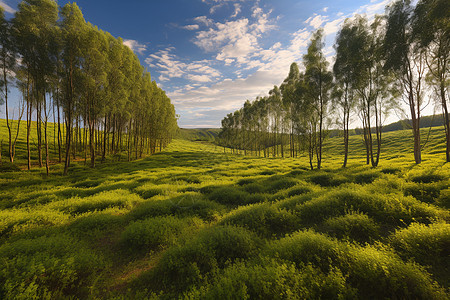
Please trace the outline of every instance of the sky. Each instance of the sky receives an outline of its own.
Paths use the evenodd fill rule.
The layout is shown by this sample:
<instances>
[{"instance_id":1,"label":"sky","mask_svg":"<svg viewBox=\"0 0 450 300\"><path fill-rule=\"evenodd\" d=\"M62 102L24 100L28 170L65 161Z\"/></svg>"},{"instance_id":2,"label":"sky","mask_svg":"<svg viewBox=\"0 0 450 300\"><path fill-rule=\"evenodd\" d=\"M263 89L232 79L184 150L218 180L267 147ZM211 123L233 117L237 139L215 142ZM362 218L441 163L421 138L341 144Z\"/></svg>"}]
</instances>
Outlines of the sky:
<instances>
[{"instance_id":1,"label":"sky","mask_svg":"<svg viewBox=\"0 0 450 300\"><path fill-rule=\"evenodd\" d=\"M123 40L138 56L142 65L148 69L152 77L171 99L179 116L179 126L183 128L218 127L223 117L241 107L246 100L253 100L258 96L266 95L274 85L279 85L288 74L290 63L297 62L302 69L302 57L305 53L312 33L320 27L324 28L325 38L324 53L332 66L333 61L335 36L344 20L357 14L364 14L369 18L382 13L391 0L364 0L360 1L336 0L297 1L291 0L261 0L257 1L243 0L127 0L81 0L76 2L81 9L87 21ZM12 17L20 0L0 0L0 5L4 7L7 17ZM70 1L57 1L61 6Z\"/></svg>"}]
</instances>

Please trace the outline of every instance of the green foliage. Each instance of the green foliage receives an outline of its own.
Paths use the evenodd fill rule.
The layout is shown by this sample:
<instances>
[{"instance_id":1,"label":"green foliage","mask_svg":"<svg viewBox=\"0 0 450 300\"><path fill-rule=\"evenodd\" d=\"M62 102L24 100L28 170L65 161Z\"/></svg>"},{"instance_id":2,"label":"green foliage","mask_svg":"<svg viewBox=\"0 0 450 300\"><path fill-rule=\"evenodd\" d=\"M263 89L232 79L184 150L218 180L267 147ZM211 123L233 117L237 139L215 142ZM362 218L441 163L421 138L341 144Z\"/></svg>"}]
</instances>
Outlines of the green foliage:
<instances>
[{"instance_id":1,"label":"green foliage","mask_svg":"<svg viewBox=\"0 0 450 300\"><path fill-rule=\"evenodd\" d=\"M367 215L355 212L351 212L347 214L342 216L331 218L325 221L322 226L319 226L320 230L332 236L336 237L340 239L348 239L356 241L361 243L370 242L378 238L380 229L376 222L371 219Z\"/></svg>"},{"instance_id":2,"label":"green foliage","mask_svg":"<svg viewBox=\"0 0 450 300\"><path fill-rule=\"evenodd\" d=\"M20 171L20 168L15 164L8 162L1 162L0 165L0 172L15 172Z\"/></svg>"},{"instance_id":3,"label":"green foliage","mask_svg":"<svg viewBox=\"0 0 450 300\"><path fill-rule=\"evenodd\" d=\"M208 221L213 221L224 211L224 207L218 203L206 200L196 194L191 196L181 196L172 199L155 201L149 201L141 204L130 212L130 217L135 220L144 219L152 217L173 215L176 216L197 216Z\"/></svg>"},{"instance_id":4,"label":"green foliage","mask_svg":"<svg viewBox=\"0 0 450 300\"><path fill-rule=\"evenodd\" d=\"M436 275L445 286L448 286L449 282L448 275L450 271L450 262L448 258L450 254L450 224L442 223L431 224L427 226L422 224L414 223L407 228L399 230L392 235L390 239L390 244L400 256L406 259L412 259L416 262L426 266L432 266L431 272Z\"/></svg>"},{"instance_id":5,"label":"green foliage","mask_svg":"<svg viewBox=\"0 0 450 300\"><path fill-rule=\"evenodd\" d=\"M297 268L291 263L285 262L277 262L273 260L266 259L256 263L239 263L231 266L225 269L224 273L210 283L199 288L195 288L184 295L188 299L228 299L232 298L247 299L292 299L296 298L305 299L330 299L355 298L355 291L345 285L345 279L339 271L332 271L328 273L323 272L311 265L308 265Z\"/></svg>"},{"instance_id":6,"label":"green foliage","mask_svg":"<svg viewBox=\"0 0 450 300\"><path fill-rule=\"evenodd\" d=\"M235 260L248 258L254 256L260 245L260 241L252 234L246 230L238 227L222 226L201 231L195 239L188 241L185 245L173 247L166 251L160 261L154 268L137 279L135 283L136 287L149 287L154 290L174 290L181 291L185 290L191 286L205 281L216 273L228 263Z\"/></svg>"},{"instance_id":7,"label":"green foliage","mask_svg":"<svg viewBox=\"0 0 450 300\"><path fill-rule=\"evenodd\" d=\"M268 204L259 204L240 208L222 220L221 223L241 226L255 232L264 237L269 238L277 236L281 236L294 231L299 228L297 217L286 210L280 209Z\"/></svg>"},{"instance_id":8,"label":"green foliage","mask_svg":"<svg viewBox=\"0 0 450 300\"><path fill-rule=\"evenodd\" d=\"M85 298L90 294L89 287L94 281L97 273L107 266L105 261L80 242L66 235L58 235L56 236L44 236L32 239L20 240L10 243L3 244L0 248L0 256L3 262L0 268L0 296L4 299L58 298L69 297Z\"/></svg>"},{"instance_id":9,"label":"green foliage","mask_svg":"<svg viewBox=\"0 0 450 300\"><path fill-rule=\"evenodd\" d=\"M230 205L243 205L260 202L262 202L266 199L260 195L250 195L246 192L232 187L222 187L215 190L207 196L212 200L221 204Z\"/></svg>"},{"instance_id":10,"label":"green foliage","mask_svg":"<svg viewBox=\"0 0 450 300\"><path fill-rule=\"evenodd\" d=\"M444 289L448 287L445 249L446 231L441 228L450 218L444 204L448 195L448 167L439 157L439 153L429 153L423 164L418 166L407 163L408 158L392 155L388 165L380 165L380 169L363 166L365 155L350 157L348 168L341 168L338 159L334 164L326 163L322 171L307 171L308 158L265 159L225 154L213 145L176 140L165 151L149 158L132 162L106 162L93 169L75 162L68 176L46 176L36 170L29 172L5 172L0 174L0 249L10 249L0 251L0 274L13 274L0 280L1 298L37 297L68 298L103 298L122 299L200 297L262 294L270 298L276 294L311 297L337 297L362 298L366 297L429 298L444 298L441 288L429 278L435 278ZM405 196L413 187L434 188L429 196L431 205L411 196ZM322 186L311 182L310 177L323 174L329 175L330 180L343 180L339 186ZM428 183L415 182L411 179L428 173L439 174L441 180ZM392 143L386 151L402 146L403 133L389 133ZM26 242L40 245L39 250L28 252L10 248ZM329 147L332 157L338 157L337 139L331 138ZM400 236L403 228L414 230L414 234ZM275 170L276 175L262 176L263 170ZM148 191L159 191L150 198L141 197ZM309 231L291 234L299 229L320 231L323 235ZM426 251L433 254L434 261L426 260ZM20 256L23 263L16 263L12 255ZM64 249L57 255L50 251L59 247ZM394 168L395 172L382 172L385 167ZM359 174L365 175L359 184L355 182ZM35 276L45 265L45 275ZM61 256L57 263L49 264L53 259ZM52 246L59 240L59 244L68 246ZM291 239L302 240L291 244ZM350 144L360 142L350 139Z\"/></svg>"},{"instance_id":11,"label":"green foliage","mask_svg":"<svg viewBox=\"0 0 450 300\"><path fill-rule=\"evenodd\" d=\"M323 174L318 174L310 176L309 179L312 183L319 185L323 187L329 187L338 186L348 181L346 179L341 177L337 177L332 174L325 173Z\"/></svg>"},{"instance_id":12,"label":"green foliage","mask_svg":"<svg viewBox=\"0 0 450 300\"><path fill-rule=\"evenodd\" d=\"M332 217L336 217L344 215L347 211L352 210L367 214L368 216L385 225L396 226L401 226L417 221L428 223L437 218L444 217L445 213L433 207L409 197L404 197L396 195L384 195L368 193L362 190L343 189L339 191L333 191L298 206L294 209L304 224L313 224Z\"/></svg>"},{"instance_id":13,"label":"green foliage","mask_svg":"<svg viewBox=\"0 0 450 300\"><path fill-rule=\"evenodd\" d=\"M128 250L129 253L136 253L149 252L150 250L154 250L161 246L169 246L175 243L177 237L187 233L195 228L200 226L202 222L197 219L181 219L170 216L163 217L157 217L139 221L133 222L125 228L120 237L120 241L119 242L124 249Z\"/></svg>"},{"instance_id":14,"label":"green foliage","mask_svg":"<svg viewBox=\"0 0 450 300\"><path fill-rule=\"evenodd\" d=\"M327 272L338 269L346 279L346 285L356 290L357 297L378 298L382 297L409 298L413 297L438 299L444 298L445 292L434 283L428 274L415 264L404 262L390 252L370 246L361 247L337 241L311 231L297 232L291 236L272 243L267 251L272 255L294 262L298 266L309 264L316 266L323 272Z\"/></svg>"}]
</instances>

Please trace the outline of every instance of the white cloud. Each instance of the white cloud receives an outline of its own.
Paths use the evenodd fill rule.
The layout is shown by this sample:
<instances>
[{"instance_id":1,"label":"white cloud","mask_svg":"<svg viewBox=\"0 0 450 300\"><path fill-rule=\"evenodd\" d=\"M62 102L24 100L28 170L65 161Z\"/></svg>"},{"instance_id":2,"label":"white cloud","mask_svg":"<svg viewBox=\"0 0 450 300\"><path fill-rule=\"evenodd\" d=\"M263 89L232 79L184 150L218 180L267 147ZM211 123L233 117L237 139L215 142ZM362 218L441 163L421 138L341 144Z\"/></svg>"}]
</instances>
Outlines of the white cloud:
<instances>
[{"instance_id":1,"label":"white cloud","mask_svg":"<svg viewBox=\"0 0 450 300\"><path fill-rule=\"evenodd\" d=\"M208 27L212 26L214 22L213 20L208 18L205 16L200 16L195 18L194 17L194 22L195 21L204 25Z\"/></svg>"},{"instance_id":2,"label":"white cloud","mask_svg":"<svg viewBox=\"0 0 450 300\"><path fill-rule=\"evenodd\" d=\"M124 39L123 42L123 44L129 47L133 52L138 53L142 55L147 49L147 46L144 44L142 44L135 40L129 39Z\"/></svg>"},{"instance_id":3,"label":"white cloud","mask_svg":"<svg viewBox=\"0 0 450 300\"><path fill-rule=\"evenodd\" d=\"M16 9L12 8L12 7L5 3L5 1L2 1L0 0L0 5L4 10L4 11L8 13L13 14L16 12Z\"/></svg>"},{"instance_id":4,"label":"white cloud","mask_svg":"<svg viewBox=\"0 0 450 300\"><path fill-rule=\"evenodd\" d=\"M314 15L306 20L305 23L311 26L316 29L320 27L324 22L328 20L329 19L325 16L314 14Z\"/></svg>"},{"instance_id":5,"label":"white cloud","mask_svg":"<svg viewBox=\"0 0 450 300\"><path fill-rule=\"evenodd\" d=\"M274 28L274 26L269 18L270 13L265 13L258 7L254 7L252 14L253 19L244 18L233 21L228 21L223 23L219 22L214 23L212 27L207 30L197 32L194 42L197 46L207 52L218 52L215 58L228 64L233 60L241 64L250 62L253 55L260 50L259 42L258 40L262 34Z\"/></svg>"},{"instance_id":6,"label":"white cloud","mask_svg":"<svg viewBox=\"0 0 450 300\"><path fill-rule=\"evenodd\" d=\"M167 81L173 78L185 78L191 81L206 83L221 77L221 72L210 66L211 62L207 60L195 61L188 63L182 62L173 52L176 48L169 47L148 56L145 61L149 66L156 69L161 75L159 78L160 81Z\"/></svg>"},{"instance_id":7,"label":"white cloud","mask_svg":"<svg viewBox=\"0 0 450 300\"><path fill-rule=\"evenodd\" d=\"M230 17L233 18L237 17L237 16L241 11L241 5L239 3L235 3L234 6L235 11L234 12L232 16Z\"/></svg>"},{"instance_id":8,"label":"white cloud","mask_svg":"<svg viewBox=\"0 0 450 300\"><path fill-rule=\"evenodd\" d=\"M199 29L199 25L197 24L191 24L193 25L189 25L183 26L184 29L191 30L197 30Z\"/></svg>"},{"instance_id":9,"label":"white cloud","mask_svg":"<svg viewBox=\"0 0 450 300\"><path fill-rule=\"evenodd\" d=\"M322 10L323 12L327 12L328 11L328 7L324 7Z\"/></svg>"}]
</instances>

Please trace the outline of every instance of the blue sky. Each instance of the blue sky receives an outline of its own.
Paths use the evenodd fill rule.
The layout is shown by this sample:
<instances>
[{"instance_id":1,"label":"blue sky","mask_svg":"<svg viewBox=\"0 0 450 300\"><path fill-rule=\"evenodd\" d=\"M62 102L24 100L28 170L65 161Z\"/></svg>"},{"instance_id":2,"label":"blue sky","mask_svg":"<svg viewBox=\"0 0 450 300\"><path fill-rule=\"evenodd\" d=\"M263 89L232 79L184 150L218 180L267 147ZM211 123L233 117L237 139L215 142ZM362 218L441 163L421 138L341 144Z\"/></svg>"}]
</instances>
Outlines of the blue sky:
<instances>
[{"instance_id":1,"label":"blue sky","mask_svg":"<svg viewBox=\"0 0 450 300\"><path fill-rule=\"evenodd\" d=\"M363 1L321 0L314 1L272 0L249 1L245 0L176 0L158 1L130 0L126 1L106 0L84 0L75 2L81 7L86 20L117 37L122 37L126 45L133 49L159 86L165 90L173 102L180 117L178 126L186 128L207 127L220 127L220 121L226 114L240 108L246 99L252 100L267 93L275 85L279 85L287 75L291 63L295 61L300 65L311 35L318 27L323 27L326 35L326 43L324 51L329 61L333 62L333 46L335 35L343 21L357 13L371 17L377 13L383 13L385 6L392 0L367 0ZM20 0L0 0L0 5L5 8L8 16L12 16ZM61 6L69 1L58 1ZM18 97L18 93L13 93L12 97Z\"/></svg>"}]
</instances>

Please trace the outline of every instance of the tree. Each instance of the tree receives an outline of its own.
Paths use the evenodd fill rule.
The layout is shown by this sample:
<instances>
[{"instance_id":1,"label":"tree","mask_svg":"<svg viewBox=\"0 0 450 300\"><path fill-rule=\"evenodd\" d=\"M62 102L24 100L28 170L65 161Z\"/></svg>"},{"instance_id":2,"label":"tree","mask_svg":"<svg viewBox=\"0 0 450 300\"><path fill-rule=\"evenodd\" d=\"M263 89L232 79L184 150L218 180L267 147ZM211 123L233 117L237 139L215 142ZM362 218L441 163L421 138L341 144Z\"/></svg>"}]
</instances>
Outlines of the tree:
<instances>
[{"instance_id":1,"label":"tree","mask_svg":"<svg viewBox=\"0 0 450 300\"><path fill-rule=\"evenodd\" d=\"M328 63L325 58L322 51L324 46L323 41L323 29L319 29L314 34L308 47L307 54L303 55L305 70L305 74L304 78L306 91L306 96L310 102L311 114L317 114L317 118L318 124L310 124L316 126L318 125L318 129L314 128L313 131L318 131L317 139L315 143L315 149L317 161L317 168L320 169L322 162L322 154L323 142L325 138L326 116L330 97L330 93L332 86L332 73L327 69ZM317 138L315 134L313 138Z\"/></svg>"},{"instance_id":2,"label":"tree","mask_svg":"<svg viewBox=\"0 0 450 300\"><path fill-rule=\"evenodd\" d=\"M341 123L343 128L344 144L344 157L343 168L347 165L349 146L348 147L349 137L349 131L350 115L356 104L355 88L357 77L356 61L355 54L363 48L363 42L360 38L361 36L357 34L357 27L348 18L338 33L334 47L336 51L336 59L333 68L334 75L336 82L333 93L333 99L335 103L341 110Z\"/></svg>"},{"instance_id":3,"label":"tree","mask_svg":"<svg viewBox=\"0 0 450 300\"><path fill-rule=\"evenodd\" d=\"M76 91L76 84L81 80L80 68L82 63L84 42L84 35L86 31L86 23L80 10L76 4L67 3L61 10L62 19L60 23L62 39L62 58L64 77L63 91L64 95L63 99L63 107L66 121L66 141L64 175L67 174L70 163L70 152L73 134L72 130L74 118L74 111L76 104L77 95L80 91Z\"/></svg>"},{"instance_id":4,"label":"tree","mask_svg":"<svg viewBox=\"0 0 450 300\"><path fill-rule=\"evenodd\" d=\"M428 83L433 89L442 110L446 135L446 161L450 163L450 117L449 112L450 102L449 96L450 76L449 78L450 70L449 66L450 56L450 2L446 0L420 0L416 6L413 18L413 36L417 38L420 51L426 52L425 58L428 69L428 75L426 79Z\"/></svg>"},{"instance_id":5,"label":"tree","mask_svg":"<svg viewBox=\"0 0 450 300\"><path fill-rule=\"evenodd\" d=\"M6 123L8 131L9 151L9 158L11 163L14 163L15 147L20 127L20 123L23 111L19 109L19 119L17 123L16 135L14 139L12 131L13 121L10 122L9 116L8 97L9 91L8 87L12 80L11 72L13 72L16 65L16 50L14 47L14 43L11 31L11 24L4 18L4 10L0 6L0 67L2 75L0 81L0 89L2 93L2 97L0 97L0 104L5 102L5 107Z\"/></svg>"},{"instance_id":6,"label":"tree","mask_svg":"<svg viewBox=\"0 0 450 300\"><path fill-rule=\"evenodd\" d=\"M420 129L420 118L424 105L423 92L424 94L423 83L424 79L426 62L425 63L426 52L419 46L417 37L413 33L413 9L409 0L399 0L387 7L387 18L386 31L384 39L384 52L386 59L385 69L393 70L400 85L409 108L411 116L414 141L414 153L415 163L418 164L422 162L421 152Z\"/></svg>"}]
</instances>

